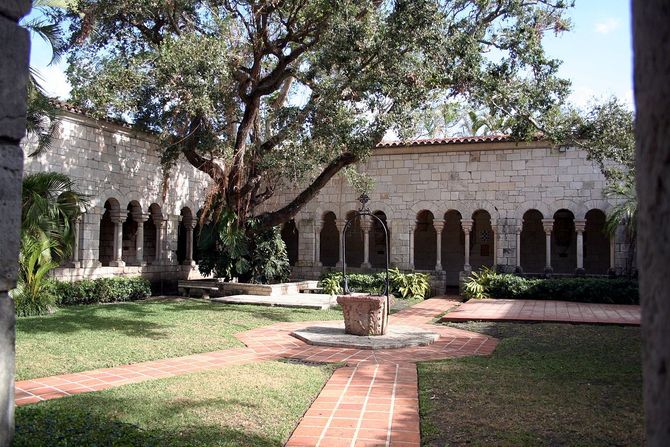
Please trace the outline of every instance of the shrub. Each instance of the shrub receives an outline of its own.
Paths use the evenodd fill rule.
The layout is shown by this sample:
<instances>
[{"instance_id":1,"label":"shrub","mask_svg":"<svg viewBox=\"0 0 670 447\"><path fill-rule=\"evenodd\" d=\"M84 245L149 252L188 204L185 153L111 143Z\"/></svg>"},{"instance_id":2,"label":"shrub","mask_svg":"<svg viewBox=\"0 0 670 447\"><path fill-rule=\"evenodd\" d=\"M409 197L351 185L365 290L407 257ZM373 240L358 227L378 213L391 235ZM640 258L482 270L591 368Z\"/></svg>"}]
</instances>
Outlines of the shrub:
<instances>
[{"instance_id":1,"label":"shrub","mask_svg":"<svg viewBox=\"0 0 670 447\"><path fill-rule=\"evenodd\" d=\"M468 298L481 298L485 297L498 298L547 300L556 300L576 302L613 304L639 304L639 294L637 282L627 279L587 278L561 278L535 279L525 278L511 274L498 274L487 269L477 273L473 273L464 284L464 295Z\"/></svg>"},{"instance_id":2,"label":"shrub","mask_svg":"<svg viewBox=\"0 0 670 447\"><path fill-rule=\"evenodd\" d=\"M112 277L93 280L85 280L73 282L67 282L54 280L50 281L49 286L50 291L56 298L57 303L63 305L71 305L116 302L132 301L149 297L151 293L150 285L149 281L144 278L138 277Z\"/></svg>"},{"instance_id":3,"label":"shrub","mask_svg":"<svg viewBox=\"0 0 670 447\"><path fill-rule=\"evenodd\" d=\"M390 293L403 298L425 298L430 289L429 282L429 275L420 273L402 273L397 269L389 270L389 281ZM361 274L356 273L347 275L349 291L353 292L379 294L383 293L385 284L385 272L377 272L379 273ZM342 293L342 289L343 277L341 272L331 272L322 276L320 283L325 292L333 295Z\"/></svg>"},{"instance_id":4,"label":"shrub","mask_svg":"<svg viewBox=\"0 0 670 447\"><path fill-rule=\"evenodd\" d=\"M430 290L429 275L421 273L402 273L397 268L390 271L391 277L391 286L394 294L398 293L403 299L410 298L425 298Z\"/></svg>"}]
</instances>

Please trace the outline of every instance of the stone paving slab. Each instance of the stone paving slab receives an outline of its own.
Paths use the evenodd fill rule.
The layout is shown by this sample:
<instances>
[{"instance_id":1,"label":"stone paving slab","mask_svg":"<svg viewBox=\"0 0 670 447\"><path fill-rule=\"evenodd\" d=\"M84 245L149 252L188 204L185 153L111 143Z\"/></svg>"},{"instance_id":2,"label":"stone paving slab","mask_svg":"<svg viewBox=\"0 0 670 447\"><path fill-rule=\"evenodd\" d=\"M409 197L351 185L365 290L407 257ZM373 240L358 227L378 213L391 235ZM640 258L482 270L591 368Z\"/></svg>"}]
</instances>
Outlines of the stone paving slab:
<instances>
[{"instance_id":1,"label":"stone paving slab","mask_svg":"<svg viewBox=\"0 0 670 447\"><path fill-rule=\"evenodd\" d=\"M273 306L295 308L305 308L322 310L335 307L337 304L335 297L327 294L310 294L301 293L297 294L272 296L248 295L234 295L222 297L211 298L210 301L214 302L232 304L243 304L269 306Z\"/></svg>"},{"instance_id":2,"label":"stone paving slab","mask_svg":"<svg viewBox=\"0 0 670 447\"><path fill-rule=\"evenodd\" d=\"M547 322L563 322L589 324L640 325L640 305L621 305L581 303L558 301L528 300L494 299L473 299L452 310L442 317L440 321L524 321Z\"/></svg>"},{"instance_id":3,"label":"stone paving slab","mask_svg":"<svg viewBox=\"0 0 670 447\"><path fill-rule=\"evenodd\" d=\"M311 326L292 331L291 335L311 345L320 346L329 346L375 350L388 349L395 349L430 345L439 339L439 333L428 331L411 326L399 325L390 325L386 335L370 336L361 336L346 334L344 322L337 323Z\"/></svg>"}]
</instances>

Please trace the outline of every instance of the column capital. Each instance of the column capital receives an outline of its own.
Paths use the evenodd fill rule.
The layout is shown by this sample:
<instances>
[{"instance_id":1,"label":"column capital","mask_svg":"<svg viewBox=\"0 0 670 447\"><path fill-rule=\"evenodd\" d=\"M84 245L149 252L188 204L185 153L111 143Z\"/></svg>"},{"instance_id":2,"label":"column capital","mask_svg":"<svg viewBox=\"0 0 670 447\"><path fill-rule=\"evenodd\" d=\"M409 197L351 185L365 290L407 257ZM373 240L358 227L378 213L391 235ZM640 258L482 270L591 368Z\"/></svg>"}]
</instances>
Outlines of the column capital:
<instances>
[{"instance_id":1,"label":"column capital","mask_svg":"<svg viewBox=\"0 0 670 447\"><path fill-rule=\"evenodd\" d=\"M139 223L143 223L147 221L148 221L151 216L151 214L150 213L136 212L135 213L131 213L133 220L134 220Z\"/></svg>"},{"instance_id":2,"label":"column capital","mask_svg":"<svg viewBox=\"0 0 670 447\"><path fill-rule=\"evenodd\" d=\"M157 228L162 228L168 220L166 217L159 217L153 216L153 221Z\"/></svg>"},{"instance_id":3,"label":"column capital","mask_svg":"<svg viewBox=\"0 0 670 447\"><path fill-rule=\"evenodd\" d=\"M474 221L471 219L461 219L461 226L463 230L465 233L469 233L472 229L473 223Z\"/></svg>"},{"instance_id":4,"label":"column capital","mask_svg":"<svg viewBox=\"0 0 670 447\"><path fill-rule=\"evenodd\" d=\"M113 223L118 224L123 223L127 218L127 214L122 212L123 211L110 211L110 219Z\"/></svg>"},{"instance_id":5,"label":"column capital","mask_svg":"<svg viewBox=\"0 0 670 447\"><path fill-rule=\"evenodd\" d=\"M443 229L444 229L445 223L444 221L438 220L434 220L433 222L433 226L437 233L440 234L441 234Z\"/></svg>"},{"instance_id":6,"label":"column capital","mask_svg":"<svg viewBox=\"0 0 670 447\"><path fill-rule=\"evenodd\" d=\"M517 226L515 229L515 233L518 235L520 235L522 231L522 227L521 226Z\"/></svg>"},{"instance_id":7,"label":"column capital","mask_svg":"<svg viewBox=\"0 0 670 447\"><path fill-rule=\"evenodd\" d=\"M197 219L195 219L191 218L191 220L184 223L184 224L187 229L194 230L196 227L198 223Z\"/></svg>"},{"instance_id":8,"label":"column capital","mask_svg":"<svg viewBox=\"0 0 670 447\"><path fill-rule=\"evenodd\" d=\"M584 231L585 230L586 220L576 220L578 219L574 220L575 230L576 232L580 233Z\"/></svg>"},{"instance_id":9,"label":"column capital","mask_svg":"<svg viewBox=\"0 0 670 447\"><path fill-rule=\"evenodd\" d=\"M335 224L338 230L338 232L341 232L343 229L346 221L343 219L338 218L338 219L335 220Z\"/></svg>"},{"instance_id":10,"label":"column capital","mask_svg":"<svg viewBox=\"0 0 670 447\"><path fill-rule=\"evenodd\" d=\"M554 219L542 219L543 228L546 234L550 234L551 233L553 229Z\"/></svg>"}]
</instances>

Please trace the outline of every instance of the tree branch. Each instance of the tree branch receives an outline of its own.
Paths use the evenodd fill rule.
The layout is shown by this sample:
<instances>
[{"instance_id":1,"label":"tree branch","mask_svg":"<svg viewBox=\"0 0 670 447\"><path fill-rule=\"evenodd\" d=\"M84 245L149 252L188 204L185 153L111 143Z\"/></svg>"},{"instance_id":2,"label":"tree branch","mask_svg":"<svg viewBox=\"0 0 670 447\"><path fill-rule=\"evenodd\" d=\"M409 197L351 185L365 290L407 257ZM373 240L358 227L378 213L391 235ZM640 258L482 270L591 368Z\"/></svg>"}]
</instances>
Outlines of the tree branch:
<instances>
[{"instance_id":1,"label":"tree branch","mask_svg":"<svg viewBox=\"0 0 670 447\"><path fill-rule=\"evenodd\" d=\"M294 217L309 201L313 199L320 190L329 182L331 178L343 168L358 161L360 157L348 152L342 154L332 161L328 166L324 168L319 176L287 205L273 212L267 212L258 216L261 227L266 228L271 228L287 221Z\"/></svg>"}]
</instances>

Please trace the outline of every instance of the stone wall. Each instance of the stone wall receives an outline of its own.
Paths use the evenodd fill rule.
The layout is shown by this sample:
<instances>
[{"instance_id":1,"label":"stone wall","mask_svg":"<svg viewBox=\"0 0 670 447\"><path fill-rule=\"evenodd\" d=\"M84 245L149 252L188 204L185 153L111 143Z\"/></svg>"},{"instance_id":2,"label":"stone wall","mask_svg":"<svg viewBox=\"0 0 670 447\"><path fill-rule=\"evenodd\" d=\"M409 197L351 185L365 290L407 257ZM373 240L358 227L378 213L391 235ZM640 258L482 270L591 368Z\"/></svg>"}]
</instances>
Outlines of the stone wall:
<instances>
[{"instance_id":1,"label":"stone wall","mask_svg":"<svg viewBox=\"0 0 670 447\"><path fill-rule=\"evenodd\" d=\"M21 202L22 153L19 144L25 133L26 117L26 99L30 43L27 31L17 25L18 20L29 12L32 4L29 0L6 0L0 3L0 60L3 64L0 73L0 217L0 298L0 445L5 446L11 445L14 432L14 370L15 312L13 302L7 292L16 285Z\"/></svg>"},{"instance_id":2,"label":"stone wall","mask_svg":"<svg viewBox=\"0 0 670 447\"><path fill-rule=\"evenodd\" d=\"M384 144L359 168L376 179L376 187L370 195L370 209L386 221L390 236L390 265L405 270L418 269L433 274L434 293L442 293L446 285L457 285L462 272L486 266L509 272L525 267L526 273L543 273L547 265L545 239L550 241L552 267L556 273L572 274L579 268L591 274L607 274L609 269L621 273L626 268L628 248L623 234L618 235L613 245L598 235L594 225L613 205L603 197L605 178L583 150L564 147L556 148L542 142L518 143L502 138L477 137L468 141L444 140L406 145ZM177 263L178 233L180 221L195 216L206 193L208 178L183 160L173 171L164 196L162 171L155 138L114 123L92 120L76 113L64 112L52 149L25 162L26 172L53 170L68 174L91 199L91 206L80 223L81 238L76 263L56 271L56 277L74 279L115 274L147 276L155 281L199 276L191 262L180 268ZM298 279L316 279L325 267L340 268L343 260L339 248L346 215L359 207L357 196L341 174L337 176L294 218L297 237L292 227L283 233L298 239L293 276ZM375 225L364 223L353 225L348 238L348 267L363 271L379 265L384 256ZM145 240L143 262L136 262L138 230L142 226ZM291 193L279 194L266 204L269 209L281 206L293 197ZM118 259L114 258L117 230L121 233Z\"/></svg>"},{"instance_id":3,"label":"stone wall","mask_svg":"<svg viewBox=\"0 0 670 447\"><path fill-rule=\"evenodd\" d=\"M199 274L191 262L178 266L176 255L178 247L178 228L185 210L189 220L199 210L208 185L208 177L184 161L177 164L170 173L170 183L164 184L157 143L152 135L135 131L122 124L92 119L63 109L51 147L39 156L25 158L25 174L46 171L62 172L73 179L78 189L89 197L90 204L79 225L79 246L73 263L69 262L53 272L56 279L71 280L118 275L132 276L141 275L151 280L157 290L163 289L166 281L168 290L174 289L177 279L200 278ZM122 221L121 258L126 265L119 265L113 261L115 228L109 217L100 225L106 210L105 202L113 203ZM143 225L143 260L133 265L136 257L137 230L139 225ZM160 221L164 222L160 242L156 237L156 225ZM156 243L161 244L162 259L156 260ZM24 145L25 154L29 154L33 148L29 140Z\"/></svg>"},{"instance_id":4,"label":"stone wall","mask_svg":"<svg viewBox=\"0 0 670 447\"><path fill-rule=\"evenodd\" d=\"M555 212L568 209L573 230L581 224L586 233L593 230L586 223L587 211L594 209L607 212L613 204L604 197L605 180L595 163L588 160L586 151L569 147L554 148L543 142L521 143L502 141L471 143L452 143L448 141L441 144L380 147L360 169L376 179L375 189L370 195L370 211L383 211L391 234L391 265L408 270L426 262L417 262L417 256L433 256L428 263L434 263L438 229L441 236L441 263L438 270L447 272L447 284L455 285L463 265L463 231L458 229L460 218L463 230L469 228L470 264L473 269L483 264L505 271L514 271L517 267L517 232L523 228L523 217L527 210L537 210L542 220L542 243L534 248L545 262L544 232L551 231ZM318 252L325 241L315 242L321 232L323 215L334 212L340 232L348 212L358 208L357 195L341 175L335 177L296 217L300 231L300 256L294 273L296 277L311 277L320 270ZM552 253L552 260L563 272L572 274L576 268L576 253L577 237L573 236L563 253ZM615 270L621 274L626 264L627 244L620 233L612 250ZM286 203L291 195L276 197L268 207L276 207ZM427 233L423 234L425 222L431 222ZM552 244L556 244L556 234L551 234ZM607 270L589 273L607 274Z\"/></svg>"}]
</instances>

